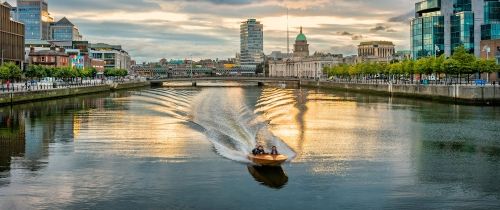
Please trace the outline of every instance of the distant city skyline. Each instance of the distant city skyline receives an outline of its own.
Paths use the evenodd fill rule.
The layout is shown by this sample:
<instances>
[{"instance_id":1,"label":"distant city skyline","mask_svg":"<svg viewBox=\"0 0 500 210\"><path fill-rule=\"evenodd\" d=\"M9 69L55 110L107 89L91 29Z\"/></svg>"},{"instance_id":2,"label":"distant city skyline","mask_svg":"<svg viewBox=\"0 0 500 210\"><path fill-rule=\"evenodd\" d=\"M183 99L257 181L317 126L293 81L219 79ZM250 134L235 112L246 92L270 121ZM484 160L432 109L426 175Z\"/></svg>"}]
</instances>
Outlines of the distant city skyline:
<instances>
[{"instance_id":1,"label":"distant city skyline","mask_svg":"<svg viewBox=\"0 0 500 210\"><path fill-rule=\"evenodd\" d=\"M357 46L361 41L380 40L393 41L397 49L410 49L409 18L413 16L414 0L389 0L385 1L371 0L314 0L304 1L292 0L288 1L278 0L207 0L195 1L165 0L74 0L70 2L63 0L49 0L49 12L57 20L63 17L69 18L80 30L85 39L91 42L103 42L111 44L121 44L137 62L150 61L157 61L162 58L173 59L189 58L192 54L193 59L208 58L227 59L240 51L240 23L249 18L257 18L264 26L264 53L269 54L273 51L286 52L286 8L289 7L290 40L298 34L300 26L304 26L304 32L308 38L311 53L316 51L342 53L346 55L356 54ZM15 0L6 0L15 6Z\"/></svg>"}]
</instances>

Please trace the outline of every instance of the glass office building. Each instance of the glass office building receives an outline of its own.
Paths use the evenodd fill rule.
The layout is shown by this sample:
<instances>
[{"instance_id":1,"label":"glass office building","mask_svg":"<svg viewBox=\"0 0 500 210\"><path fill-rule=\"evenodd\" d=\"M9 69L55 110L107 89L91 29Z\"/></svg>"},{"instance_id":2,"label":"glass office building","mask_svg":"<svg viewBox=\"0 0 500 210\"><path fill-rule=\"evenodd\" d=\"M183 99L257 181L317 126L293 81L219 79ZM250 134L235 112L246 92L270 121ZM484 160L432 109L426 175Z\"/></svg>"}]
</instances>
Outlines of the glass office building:
<instances>
[{"instance_id":1,"label":"glass office building","mask_svg":"<svg viewBox=\"0 0 500 210\"><path fill-rule=\"evenodd\" d=\"M463 45L470 53L474 53L474 13L470 11L461 11L452 16L451 17L451 53L453 53L455 48Z\"/></svg>"},{"instance_id":2,"label":"glass office building","mask_svg":"<svg viewBox=\"0 0 500 210\"><path fill-rule=\"evenodd\" d=\"M50 36L52 40L59 41L78 41L82 40L82 36L81 36L77 27L65 17L60 20L50 25Z\"/></svg>"},{"instance_id":3,"label":"glass office building","mask_svg":"<svg viewBox=\"0 0 500 210\"><path fill-rule=\"evenodd\" d=\"M431 56L435 56L440 55L444 53L444 17L440 10L441 4L440 0L427 0L416 3L416 17L411 22L411 35L412 53L414 58L417 59L421 57Z\"/></svg>"},{"instance_id":4,"label":"glass office building","mask_svg":"<svg viewBox=\"0 0 500 210\"><path fill-rule=\"evenodd\" d=\"M240 27L240 35L241 53L240 62L242 66L249 65L256 65L260 63L264 62L263 41L263 26L260 22L253 19L249 19L242 23Z\"/></svg>"},{"instance_id":5,"label":"glass office building","mask_svg":"<svg viewBox=\"0 0 500 210\"><path fill-rule=\"evenodd\" d=\"M25 35L26 39L31 40L49 40L49 25L53 20L50 16L48 10L48 4L46 0L17 0L17 8L16 15L17 21L24 23L25 27Z\"/></svg>"},{"instance_id":6,"label":"glass office building","mask_svg":"<svg viewBox=\"0 0 500 210\"><path fill-rule=\"evenodd\" d=\"M500 0L421 0L415 4L416 13L415 18L411 20L412 57L416 59L427 56L431 56L443 54L450 56L456 47L463 46L470 52L479 57L481 51L480 46L481 40L500 39Z\"/></svg>"},{"instance_id":7,"label":"glass office building","mask_svg":"<svg viewBox=\"0 0 500 210\"><path fill-rule=\"evenodd\" d=\"M483 0L485 1L484 10L484 22L485 24L481 26L481 39L483 40L500 39L500 0Z\"/></svg>"}]
</instances>

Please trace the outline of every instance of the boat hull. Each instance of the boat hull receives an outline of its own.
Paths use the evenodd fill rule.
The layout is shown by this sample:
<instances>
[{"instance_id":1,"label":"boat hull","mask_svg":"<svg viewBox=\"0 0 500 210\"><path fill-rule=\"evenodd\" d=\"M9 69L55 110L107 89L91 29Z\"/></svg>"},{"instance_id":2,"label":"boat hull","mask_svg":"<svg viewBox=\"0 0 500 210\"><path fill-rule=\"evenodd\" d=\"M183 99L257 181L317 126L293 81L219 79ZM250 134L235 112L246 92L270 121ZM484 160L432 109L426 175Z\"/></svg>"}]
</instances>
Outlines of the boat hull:
<instances>
[{"instance_id":1,"label":"boat hull","mask_svg":"<svg viewBox=\"0 0 500 210\"><path fill-rule=\"evenodd\" d=\"M254 163L258 165L267 166L279 166L285 162L288 158L287 156L283 155L248 155L248 159Z\"/></svg>"}]
</instances>

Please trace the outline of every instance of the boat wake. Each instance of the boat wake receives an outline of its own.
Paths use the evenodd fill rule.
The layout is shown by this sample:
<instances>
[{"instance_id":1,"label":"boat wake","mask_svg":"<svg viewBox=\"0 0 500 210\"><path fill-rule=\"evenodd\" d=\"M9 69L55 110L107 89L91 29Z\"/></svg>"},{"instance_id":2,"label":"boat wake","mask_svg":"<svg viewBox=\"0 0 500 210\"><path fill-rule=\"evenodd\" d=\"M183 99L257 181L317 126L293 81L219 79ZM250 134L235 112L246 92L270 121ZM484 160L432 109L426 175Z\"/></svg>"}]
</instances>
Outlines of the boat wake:
<instances>
[{"instance_id":1,"label":"boat wake","mask_svg":"<svg viewBox=\"0 0 500 210\"><path fill-rule=\"evenodd\" d=\"M284 142L275 136L269 131L268 122L262 117L251 111L245 103L245 98L244 89L240 88L229 88L227 89L204 89L193 99L190 117L193 122L203 128L203 131L213 145L217 153L226 158L237 161L248 163L247 156L255 146L257 144L261 144L268 149L273 145L278 147L279 152L291 158L295 157L295 152Z\"/></svg>"}]
</instances>

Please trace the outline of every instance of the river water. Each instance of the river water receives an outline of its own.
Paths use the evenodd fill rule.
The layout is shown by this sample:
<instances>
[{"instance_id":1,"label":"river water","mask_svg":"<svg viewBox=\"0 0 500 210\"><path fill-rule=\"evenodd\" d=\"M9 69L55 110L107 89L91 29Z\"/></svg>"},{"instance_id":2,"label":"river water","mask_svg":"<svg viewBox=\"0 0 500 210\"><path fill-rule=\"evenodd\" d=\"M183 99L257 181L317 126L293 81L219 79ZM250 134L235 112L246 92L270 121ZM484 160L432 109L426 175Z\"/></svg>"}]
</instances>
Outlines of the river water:
<instances>
[{"instance_id":1,"label":"river water","mask_svg":"<svg viewBox=\"0 0 500 210\"><path fill-rule=\"evenodd\" d=\"M0 209L344 209L500 209L500 109L493 107L462 106L424 101L309 89L287 89L268 87L217 87L195 88L178 87L138 90L92 95L0 108ZM264 168L249 165L246 155L257 142L269 146L276 145L280 152L294 158L279 168Z\"/></svg>"}]
</instances>

